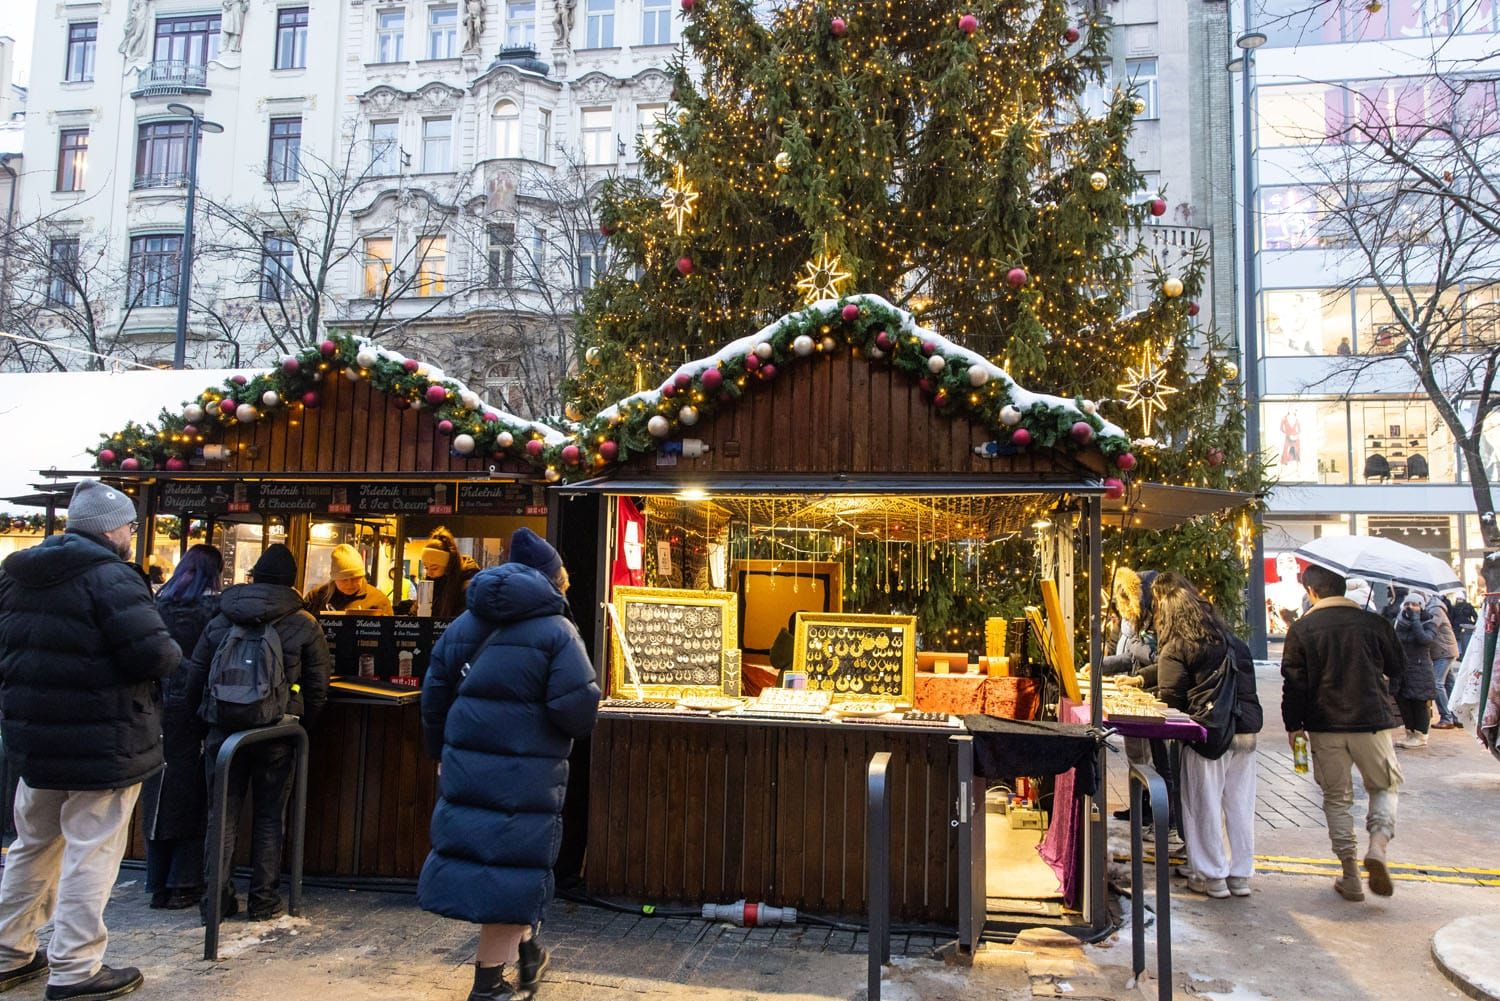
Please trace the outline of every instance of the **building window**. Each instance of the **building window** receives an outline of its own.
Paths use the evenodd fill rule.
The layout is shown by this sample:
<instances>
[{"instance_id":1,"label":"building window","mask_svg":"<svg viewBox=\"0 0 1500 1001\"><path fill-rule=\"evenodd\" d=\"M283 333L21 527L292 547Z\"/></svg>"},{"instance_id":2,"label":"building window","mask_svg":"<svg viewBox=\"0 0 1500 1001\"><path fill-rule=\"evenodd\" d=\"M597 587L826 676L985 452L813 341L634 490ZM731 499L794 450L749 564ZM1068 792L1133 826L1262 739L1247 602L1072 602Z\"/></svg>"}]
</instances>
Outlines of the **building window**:
<instances>
[{"instance_id":1,"label":"building window","mask_svg":"<svg viewBox=\"0 0 1500 1001\"><path fill-rule=\"evenodd\" d=\"M184 121L149 122L139 126L136 167L135 188L170 186L183 183L186 177L187 149L190 123Z\"/></svg>"},{"instance_id":2,"label":"building window","mask_svg":"<svg viewBox=\"0 0 1500 1001\"><path fill-rule=\"evenodd\" d=\"M259 288L259 299L266 301L276 301L284 298L292 291L295 260L295 245L290 238L275 234L266 234L264 238Z\"/></svg>"},{"instance_id":3,"label":"building window","mask_svg":"<svg viewBox=\"0 0 1500 1001\"><path fill-rule=\"evenodd\" d=\"M219 55L221 20L219 15L189 17L161 18L156 19L153 61L157 63L172 63L200 68Z\"/></svg>"},{"instance_id":4,"label":"building window","mask_svg":"<svg viewBox=\"0 0 1500 1001\"><path fill-rule=\"evenodd\" d=\"M458 42L457 38L458 20L457 8L453 6L437 6L429 8L428 16L428 37L427 58L433 60L450 59L458 57Z\"/></svg>"},{"instance_id":5,"label":"building window","mask_svg":"<svg viewBox=\"0 0 1500 1001\"><path fill-rule=\"evenodd\" d=\"M494 134L494 155L499 158L515 158L521 156L520 147L520 116L519 109L515 103L507 100L503 100L495 103L492 114Z\"/></svg>"},{"instance_id":6,"label":"building window","mask_svg":"<svg viewBox=\"0 0 1500 1001\"><path fill-rule=\"evenodd\" d=\"M422 169L424 173L443 173L451 170L451 151L452 121L449 117L423 120L423 146Z\"/></svg>"},{"instance_id":7,"label":"building window","mask_svg":"<svg viewBox=\"0 0 1500 1001\"><path fill-rule=\"evenodd\" d=\"M427 236L419 238L417 247L418 255L415 294L420 297L433 297L443 295L446 289L446 236Z\"/></svg>"},{"instance_id":8,"label":"building window","mask_svg":"<svg viewBox=\"0 0 1500 1001\"><path fill-rule=\"evenodd\" d=\"M380 176L396 174L398 170L399 149L398 138L399 123L395 120L373 121L370 127L370 141L371 145L369 175Z\"/></svg>"},{"instance_id":9,"label":"building window","mask_svg":"<svg viewBox=\"0 0 1500 1001\"><path fill-rule=\"evenodd\" d=\"M404 61L405 10L379 11L376 16L376 43L377 47L376 60L382 64Z\"/></svg>"},{"instance_id":10,"label":"building window","mask_svg":"<svg viewBox=\"0 0 1500 1001\"><path fill-rule=\"evenodd\" d=\"M599 276L603 274L606 267L606 251L603 237L596 231L578 231L577 236L576 288L581 291L592 288Z\"/></svg>"},{"instance_id":11,"label":"building window","mask_svg":"<svg viewBox=\"0 0 1500 1001\"><path fill-rule=\"evenodd\" d=\"M515 250L515 226L511 224L493 224L488 227L488 285L492 287L511 287L514 282Z\"/></svg>"},{"instance_id":12,"label":"building window","mask_svg":"<svg viewBox=\"0 0 1500 1001\"><path fill-rule=\"evenodd\" d=\"M539 111L538 130L538 160L544 163L550 163L550 152L552 145L552 111L548 109L543 109Z\"/></svg>"},{"instance_id":13,"label":"building window","mask_svg":"<svg viewBox=\"0 0 1500 1001\"><path fill-rule=\"evenodd\" d=\"M1157 58L1126 59L1126 72L1129 83L1137 98L1144 102L1145 108L1136 118L1157 120L1160 116L1159 97L1158 63Z\"/></svg>"},{"instance_id":14,"label":"building window","mask_svg":"<svg viewBox=\"0 0 1500 1001\"><path fill-rule=\"evenodd\" d=\"M536 5L535 0L512 0L506 4L506 48L535 48L535 23Z\"/></svg>"},{"instance_id":15,"label":"building window","mask_svg":"<svg viewBox=\"0 0 1500 1001\"><path fill-rule=\"evenodd\" d=\"M612 143L613 126L611 108L583 108L580 113L580 131L581 149L584 164L602 164L612 162L615 158Z\"/></svg>"},{"instance_id":16,"label":"building window","mask_svg":"<svg viewBox=\"0 0 1500 1001\"><path fill-rule=\"evenodd\" d=\"M1350 404L1355 447L1356 482L1375 483L1435 482L1456 483L1457 471L1452 436L1432 405L1424 400L1405 398L1355 401Z\"/></svg>"},{"instance_id":17,"label":"building window","mask_svg":"<svg viewBox=\"0 0 1500 1001\"><path fill-rule=\"evenodd\" d=\"M546 274L548 241L546 229L537 227L532 230L528 264L533 282L540 284Z\"/></svg>"},{"instance_id":18,"label":"building window","mask_svg":"<svg viewBox=\"0 0 1500 1001\"><path fill-rule=\"evenodd\" d=\"M1347 405L1342 401L1289 401L1265 402L1262 406L1262 438L1263 456L1281 483L1298 483L1346 484L1350 482L1350 471Z\"/></svg>"},{"instance_id":19,"label":"building window","mask_svg":"<svg viewBox=\"0 0 1500 1001\"><path fill-rule=\"evenodd\" d=\"M59 146L56 185L56 190L64 192L84 190L85 182L87 153L89 144L89 129L67 129L59 132Z\"/></svg>"},{"instance_id":20,"label":"building window","mask_svg":"<svg viewBox=\"0 0 1500 1001\"><path fill-rule=\"evenodd\" d=\"M587 21L586 26L586 48L608 48L614 46L613 32L614 28L615 6L614 0L586 0Z\"/></svg>"},{"instance_id":21,"label":"building window","mask_svg":"<svg viewBox=\"0 0 1500 1001\"><path fill-rule=\"evenodd\" d=\"M388 237L368 237L363 240L364 258L364 276L363 283L364 293L367 298L376 298L385 295L388 280L393 270L394 258L394 246L393 239Z\"/></svg>"},{"instance_id":22,"label":"building window","mask_svg":"<svg viewBox=\"0 0 1500 1001\"><path fill-rule=\"evenodd\" d=\"M274 183L297 181L300 174L300 145L302 121L300 117L274 118L270 120L267 172L267 179Z\"/></svg>"},{"instance_id":23,"label":"building window","mask_svg":"<svg viewBox=\"0 0 1500 1001\"><path fill-rule=\"evenodd\" d=\"M130 264L127 292L131 307L169 307L177 304L181 245L181 235L148 235L133 237L130 242Z\"/></svg>"},{"instance_id":24,"label":"building window","mask_svg":"<svg viewBox=\"0 0 1500 1001\"><path fill-rule=\"evenodd\" d=\"M641 45L666 45L671 43L671 11L670 0L642 0L642 24Z\"/></svg>"},{"instance_id":25,"label":"building window","mask_svg":"<svg viewBox=\"0 0 1500 1001\"><path fill-rule=\"evenodd\" d=\"M638 126L637 130L639 147L650 150L654 153L659 153L659 133L668 108L664 103L638 106Z\"/></svg>"},{"instance_id":26,"label":"building window","mask_svg":"<svg viewBox=\"0 0 1500 1001\"><path fill-rule=\"evenodd\" d=\"M308 7L296 7L277 10L277 21L274 69L305 69L309 12Z\"/></svg>"},{"instance_id":27,"label":"building window","mask_svg":"<svg viewBox=\"0 0 1500 1001\"><path fill-rule=\"evenodd\" d=\"M86 82L94 80L98 26L97 21L69 24L66 59L65 80L69 82Z\"/></svg>"},{"instance_id":28,"label":"building window","mask_svg":"<svg viewBox=\"0 0 1500 1001\"><path fill-rule=\"evenodd\" d=\"M1345 128L1344 92L1341 85L1310 85L1270 86L1257 88L1255 97L1258 144L1266 148L1314 145L1339 136Z\"/></svg>"},{"instance_id":29,"label":"building window","mask_svg":"<svg viewBox=\"0 0 1500 1001\"><path fill-rule=\"evenodd\" d=\"M69 306L73 304L76 275L79 260L80 242L77 238L52 239L49 246L49 278L46 299L49 304Z\"/></svg>"}]
</instances>

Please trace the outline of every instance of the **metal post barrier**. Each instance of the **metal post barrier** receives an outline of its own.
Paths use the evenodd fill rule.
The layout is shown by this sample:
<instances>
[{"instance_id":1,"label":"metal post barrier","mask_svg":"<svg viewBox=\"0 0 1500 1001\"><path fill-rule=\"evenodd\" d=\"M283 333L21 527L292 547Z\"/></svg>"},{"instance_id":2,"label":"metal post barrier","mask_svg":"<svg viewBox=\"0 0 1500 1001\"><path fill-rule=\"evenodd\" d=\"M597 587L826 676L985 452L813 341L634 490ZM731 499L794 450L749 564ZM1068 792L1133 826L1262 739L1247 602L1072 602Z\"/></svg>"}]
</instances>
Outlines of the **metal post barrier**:
<instances>
[{"instance_id":1,"label":"metal post barrier","mask_svg":"<svg viewBox=\"0 0 1500 1001\"><path fill-rule=\"evenodd\" d=\"M867 888L869 916L868 945L868 1001L880 1001L882 968L890 959L890 798L888 771L891 759L891 752L878 752L872 756L868 767L866 833Z\"/></svg>"},{"instance_id":2,"label":"metal post barrier","mask_svg":"<svg viewBox=\"0 0 1500 1001\"><path fill-rule=\"evenodd\" d=\"M224 841L228 822L238 823L238 818L227 818L228 778L233 758L242 747L279 740L292 740L294 744L295 767L293 776L292 851L288 913L295 916L300 912L304 855L304 844L307 792L307 765L309 741L305 730L294 717L284 717L280 723L233 733L225 740L216 757L210 791L209 838L212 854L209 860L209 886L206 893L204 960L217 961L224 878Z\"/></svg>"},{"instance_id":3,"label":"metal post barrier","mask_svg":"<svg viewBox=\"0 0 1500 1001\"><path fill-rule=\"evenodd\" d=\"M1149 766L1131 762L1130 772L1132 930L1132 988L1137 984L1146 967L1142 819L1143 798L1149 796L1155 830L1155 901L1157 936L1157 992L1159 1001L1172 1001L1170 897L1170 851L1167 845L1170 809L1166 784L1157 772Z\"/></svg>"},{"instance_id":4,"label":"metal post barrier","mask_svg":"<svg viewBox=\"0 0 1500 1001\"><path fill-rule=\"evenodd\" d=\"M950 742L955 748L958 796L956 816L951 822L958 832L959 870L959 931L958 950L963 954L972 955L977 949L987 921L987 881L985 779L974 774L974 741L971 735L950 737Z\"/></svg>"}]
</instances>

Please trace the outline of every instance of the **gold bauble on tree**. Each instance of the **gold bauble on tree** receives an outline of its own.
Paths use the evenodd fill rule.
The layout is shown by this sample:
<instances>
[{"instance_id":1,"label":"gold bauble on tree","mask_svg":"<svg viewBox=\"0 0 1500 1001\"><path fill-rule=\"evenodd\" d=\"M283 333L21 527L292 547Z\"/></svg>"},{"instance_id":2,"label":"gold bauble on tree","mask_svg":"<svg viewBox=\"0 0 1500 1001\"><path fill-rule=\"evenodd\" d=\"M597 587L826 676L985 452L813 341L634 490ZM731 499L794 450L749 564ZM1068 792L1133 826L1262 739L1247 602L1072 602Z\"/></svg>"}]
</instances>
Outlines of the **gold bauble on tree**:
<instances>
[{"instance_id":1,"label":"gold bauble on tree","mask_svg":"<svg viewBox=\"0 0 1500 1001\"><path fill-rule=\"evenodd\" d=\"M600 364L602 360L602 352L599 346L592 346L587 349L585 356L586 363L592 366L596 366Z\"/></svg>"},{"instance_id":2,"label":"gold bauble on tree","mask_svg":"<svg viewBox=\"0 0 1500 1001\"><path fill-rule=\"evenodd\" d=\"M1223 365L1224 376L1231 381L1237 379L1240 373L1238 364L1231 360L1226 360Z\"/></svg>"},{"instance_id":3,"label":"gold bauble on tree","mask_svg":"<svg viewBox=\"0 0 1500 1001\"><path fill-rule=\"evenodd\" d=\"M575 422L581 421L583 417L583 412L579 404L575 401L569 401L565 406L564 413L568 420Z\"/></svg>"},{"instance_id":4,"label":"gold bauble on tree","mask_svg":"<svg viewBox=\"0 0 1500 1001\"><path fill-rule=\"evenodd\" d=\"M786 151L781 151L776 154L773 161L776 170L780 173L786 173L790 170L792 162L790 154Z\"/></svg>"},{"instance_id":5,"label":"gold bauble on tree","mask_svg":"<svg viewBox=\"0 0 1500 1001\"><path fill-rule=\"evenodd\" d=\"M1177 298L1183 293L1184 289L1183 283L1175 277L1166 279L1163 283L1162 287L1162 291L1165 297L1170 298Z\"/></svg>"},{"instance_id":6,"label":"gold bauble on tree","mask_svg":"<svg viewBox=\"0 0 1500 1001\"><path fill-rule=\"evenodd\" d=\"M1101 171L1094 171L1089 178L1090 187L1095 191L1103 191L1108 187L1109 179L1107 175Z\"/></svg>"},{"instance_id":7,"label":"gold bauble on tree","mask_svg":"<svg viewBox=\"0 0 1500 1001\"><path fill-rule=\"evenodd\" d=\"M1146 102L1141 98L1137 97L1132 100L1132 107L1134 114L1139 115L1144 114L1146 110Z\"/></svg>"}]
</instances>

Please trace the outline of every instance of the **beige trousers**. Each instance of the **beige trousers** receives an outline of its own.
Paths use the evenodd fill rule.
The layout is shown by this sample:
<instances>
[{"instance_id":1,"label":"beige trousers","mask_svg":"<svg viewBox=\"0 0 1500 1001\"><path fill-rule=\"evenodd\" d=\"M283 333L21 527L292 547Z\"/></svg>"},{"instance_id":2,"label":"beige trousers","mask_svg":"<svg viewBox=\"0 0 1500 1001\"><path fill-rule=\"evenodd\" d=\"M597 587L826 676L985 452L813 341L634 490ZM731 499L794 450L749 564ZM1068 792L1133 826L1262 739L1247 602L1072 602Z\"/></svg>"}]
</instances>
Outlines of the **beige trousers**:
<instances>
[{"instance_id":1,"label":"beige trousers","mask_svg":"<svg viewBox=\"0 0 1500 1001\"><path fill-rule=\"evenodd\" d=\"M128 824L140 792L140 784L122 789L90 791L35 790L20 782L13 812L18 835L7 852L0 884L0 970L14 969L30 961L38 948L37 931L50 919L54 927L48 947L49 983L62 986L83 982L98 973L109 937L102 918L128 841Z\"/></svg>"},{"instance_id":2,"label":"beige trousers","mask_svg":"<svg viewBox=\"0 0 1500 1001\"><path fill-rule=\"evenodd\" d=\"M1391 731L1355 733L1310 732L1309 740L1314 776L1322 791L1325 816L1333 849L1340 859L1355 859L1358 847L1352 816L1353 792L1351 768L1357 768L1369 799L1366 827L1370 833L1381 833L1392 839L1395 833L1399 789L1403 779L1394 749Z\"/></svg>"}]
</instances>

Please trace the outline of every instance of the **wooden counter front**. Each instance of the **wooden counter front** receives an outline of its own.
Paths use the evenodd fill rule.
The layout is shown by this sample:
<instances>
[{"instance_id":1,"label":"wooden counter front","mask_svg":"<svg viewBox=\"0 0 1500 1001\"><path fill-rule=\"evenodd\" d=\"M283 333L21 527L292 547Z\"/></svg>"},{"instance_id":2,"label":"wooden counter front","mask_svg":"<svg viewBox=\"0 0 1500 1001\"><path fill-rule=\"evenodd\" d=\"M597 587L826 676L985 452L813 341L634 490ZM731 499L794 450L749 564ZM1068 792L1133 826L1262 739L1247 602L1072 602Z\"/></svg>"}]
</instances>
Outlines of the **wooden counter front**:
<instances>
[{"instance_id":1,"label":"wooden counter front","mask_svg":"<svg viewBox=\"0 0 1500 1001\"><path fill-rule=\"evenodd\" d=\"M866 914L865 839L866 773L872 754L891 751L893 918L955 923L958 909L958 837L950 822L958 797L950 738L961 730L873 724L742 722L709 718L675 719L602 711L593 734L586 883L591 893L653 902L728 903L741 898L820 914L859 916Z\"/></svg>"}]
</instances>

